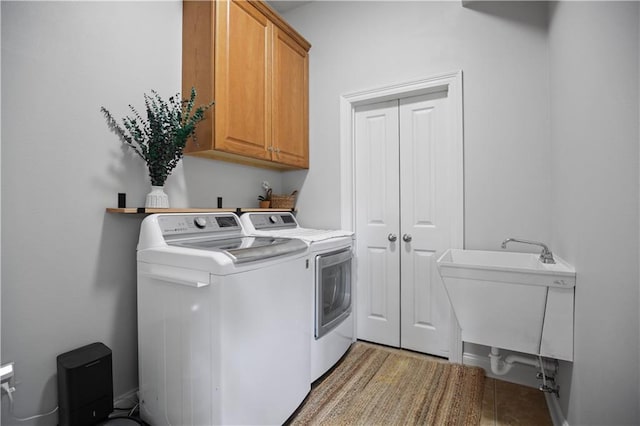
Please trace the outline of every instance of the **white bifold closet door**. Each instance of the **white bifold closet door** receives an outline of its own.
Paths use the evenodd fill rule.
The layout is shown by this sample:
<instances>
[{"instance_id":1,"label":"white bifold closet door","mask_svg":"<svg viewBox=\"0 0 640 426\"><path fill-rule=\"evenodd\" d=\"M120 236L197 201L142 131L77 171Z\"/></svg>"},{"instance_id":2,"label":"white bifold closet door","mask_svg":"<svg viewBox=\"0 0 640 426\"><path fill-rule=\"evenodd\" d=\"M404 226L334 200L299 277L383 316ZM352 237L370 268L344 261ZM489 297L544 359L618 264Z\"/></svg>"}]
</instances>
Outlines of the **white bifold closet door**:
<instances>
[{"instance_id":1,"label":"white bifold closet door","mask_svg":"<svg viewBox=\"0 0 640 426\"><path fill-rule=\"evenodd\" d=\"M357 107L355 111L355 197L357 248L357 338L445 357L449 355L449 344L451 321L451 308L436 266L437 257L451 246L452 230L452 208L456 209L453 164L462 160L454 158L454 150L451 146L447 91L383 102Z\"/></svg>"}]
</instances>

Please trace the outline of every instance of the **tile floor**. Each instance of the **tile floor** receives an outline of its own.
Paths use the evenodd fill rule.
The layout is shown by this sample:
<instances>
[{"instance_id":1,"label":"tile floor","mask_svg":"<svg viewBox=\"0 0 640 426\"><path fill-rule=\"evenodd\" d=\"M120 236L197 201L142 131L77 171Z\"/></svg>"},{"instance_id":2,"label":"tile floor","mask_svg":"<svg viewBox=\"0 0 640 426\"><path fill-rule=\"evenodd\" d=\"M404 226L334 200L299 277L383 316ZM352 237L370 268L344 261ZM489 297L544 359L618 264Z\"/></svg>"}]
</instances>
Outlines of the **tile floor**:
<instances>
[{"instance_id":1,"label":"tile floor","mask_svg":"<svg viewBox=\"0 0 640 426\"><path fill-rule=\"evenodd\" d=\"M548 410L544 395L540 390L486 377L483 400L483 411L480 426L553 426Z\"/></svg>"}]
</instances>

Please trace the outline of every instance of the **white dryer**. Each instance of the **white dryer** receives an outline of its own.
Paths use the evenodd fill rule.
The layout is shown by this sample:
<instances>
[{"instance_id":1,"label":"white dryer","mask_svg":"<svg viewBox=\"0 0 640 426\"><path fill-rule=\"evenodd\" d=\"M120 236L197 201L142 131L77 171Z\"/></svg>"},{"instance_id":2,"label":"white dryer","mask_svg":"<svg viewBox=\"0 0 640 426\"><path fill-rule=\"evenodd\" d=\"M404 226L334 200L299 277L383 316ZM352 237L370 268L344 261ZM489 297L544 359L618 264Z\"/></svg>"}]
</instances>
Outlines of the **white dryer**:
<instances>
[{"instance_id":1,"label":"white dryer","mask_svg":"<svg viewBox=\"0 0 640 426\"><path fill-rule=\"evenodd\" d=\"M275 424L282 424L298 407L310 390L309 318L312 308L309 299L311 274L307 245L298 240L272 237L247 237L235 213L200 213L196 214L164 214L148 216L142 223L137 254L138 278L138 338L140 410L143 420L154 425Z\"/></svg>"},{"instance_id":2,"label":"white dryer","mask_svg":"<svg viewBox=\"0 0 640 426\"><path fill-rule=\"evenodd\" d=\"M300 227L294 215L289 212L247 212L240 217L246 231L251 235L296 238L308 244L313 266L312 278L314 307L311 344L311 381L315 381L333 366L344 355L355 339L354 322L352 311L353 300L352 281L353 257L353 232L341 230L321 230Z\"/></svg>"}]
</instances>

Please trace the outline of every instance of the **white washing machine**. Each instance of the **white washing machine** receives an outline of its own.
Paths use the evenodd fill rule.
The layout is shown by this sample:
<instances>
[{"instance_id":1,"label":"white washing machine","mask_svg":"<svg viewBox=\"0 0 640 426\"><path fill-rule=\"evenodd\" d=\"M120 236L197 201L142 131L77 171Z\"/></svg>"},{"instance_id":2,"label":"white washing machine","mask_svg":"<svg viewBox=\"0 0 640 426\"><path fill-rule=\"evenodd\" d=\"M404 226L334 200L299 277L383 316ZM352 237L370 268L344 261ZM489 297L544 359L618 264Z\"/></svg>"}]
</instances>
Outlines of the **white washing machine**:
<instances>
[{"instance_id":1,"label":"white washing machine","mask_svg":"<svg viewBox=\"0 0 640 426\"><path fill-rule=\"evenodd\" d=\"M241 220L246 231L252 235L296 238L308 244L311 258L314 266L312 278L314 307L311 344L311 381L315 381L334 365L345 353L353 342L355 337L352 309L353 300L352 281L353 257L353 232L340 230L320 230L300 227L294 215L288 212L250 212L242 215Z\"/></svg>"},{"instance_id":2,"label":"white washing machine","mask_svg":"<svg viewBox=\"0 0 640 426\"><path fill-rule=\"evenodd\" d=\"M140 411L143 419L153 425L281 424L298 408L310 390L309 318L312 308L309 298L311 274L307 245L298 240L272 237L247 237L235 213L200 213L196 214L162 214L149 216L142 222L137 254L138 276L138 338Z\"/></svg>"}]
</instances>

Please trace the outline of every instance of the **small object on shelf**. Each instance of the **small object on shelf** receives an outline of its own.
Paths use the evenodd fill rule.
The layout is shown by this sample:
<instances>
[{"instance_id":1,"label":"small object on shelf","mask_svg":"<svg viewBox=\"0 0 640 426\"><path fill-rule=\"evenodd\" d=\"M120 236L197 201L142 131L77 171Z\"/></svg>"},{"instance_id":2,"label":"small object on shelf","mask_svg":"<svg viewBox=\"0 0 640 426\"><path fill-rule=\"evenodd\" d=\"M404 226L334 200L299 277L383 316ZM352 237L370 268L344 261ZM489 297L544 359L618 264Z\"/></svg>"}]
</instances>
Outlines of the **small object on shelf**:
<instances>
[{"instance_id":1,"label":"small object on shelf","mask_svg":"<svg viewBox=\"0 0 640 426\"><path fill-rule=\"evenodd\" d=\"M258 199L260 208L269 208L271 205L271 200L272 190L268 181L263 181L262 183L262 187L265 191L265 195L264 196L262 195L258 196Z\"/></svg>"},{"instance_id":2,"label":"small object on shelf","mask_svg":"<svg viewBox=\"0 0 640 426\"><path fill-rule=\"evenodd\" d=\"M271 208L286 209L293 209L295 204L297 190L293 191L291 195L281 195L271 194Z\"/></svg>"},{"instance_id":3,"label":"small object on shelf","mask_svg":"<svg viewBox=\"0 0 640 426\"><path fill-rule=\"evenodd\" d=\"M145 207L152 208L169 208L169 200L167 195L164 191L163 186L151 186L152 190L146 197Z\"/></svg>"},{"instance_id":4,"label":"small object on shelf","mask_svg":"<svg viewBox=\"0 0 640 426\"><path fill-rule=\"evenodd\" d=\"M126 193L118 193L118 208L126 208Z\"/></svg>"},{"instance_id":5,"label":"small object on shelf","mask_svg":"<svg viewBox=\"0 0 640 426\"><path fill-rule=\"evenodd\" d=\"M105 116L108 126L122 141L126 145L145 161L147 165L152 188L146 199L146 207L169 207L168 197L162 189L167 178L183 156L183 152L188 140L194 138L197 124L204 119L206 110L212 106L214 102L194 108L196 90L192 86L190 99L181 100L179 93L171 97L165 102L157 92L152 90L150 95L144 94L144 100L147 117L143 118L133 106L128 105L134 115L125 117L120 125L105 107L101 107L101 111Z\"/></svg>"},{"instance_id":6,"label":"small object on shelf","mask_svg":"<svg viewBox=\"0 0 640 426\"><path fill-rule=\"evenodd\" d=\"M218 208L222 208L222 197L217 197L217 206Z\"/></svg>"}]
</instances>

